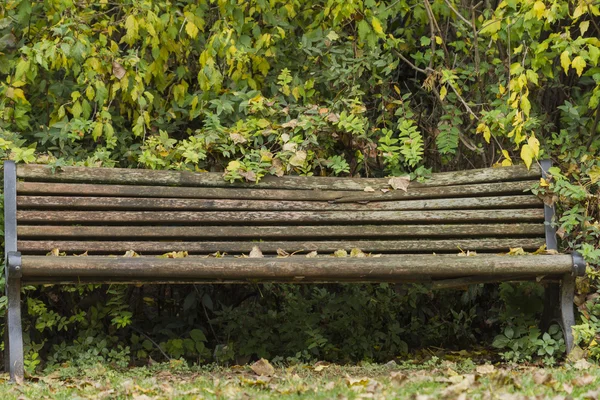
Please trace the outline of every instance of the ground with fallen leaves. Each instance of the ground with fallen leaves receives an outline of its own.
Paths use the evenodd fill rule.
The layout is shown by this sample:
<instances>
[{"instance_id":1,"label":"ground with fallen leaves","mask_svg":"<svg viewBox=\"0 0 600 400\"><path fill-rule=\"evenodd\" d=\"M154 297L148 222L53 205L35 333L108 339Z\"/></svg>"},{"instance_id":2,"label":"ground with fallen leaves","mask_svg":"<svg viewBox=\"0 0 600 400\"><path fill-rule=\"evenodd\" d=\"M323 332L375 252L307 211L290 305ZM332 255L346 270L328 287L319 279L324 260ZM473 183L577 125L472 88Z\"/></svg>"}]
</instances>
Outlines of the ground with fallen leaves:
<instances>
[{"instance_id":1,"label":"ground with fallen leaves","mask_svg":"<svg viewBox=\"0 0 600 400\"><path fill-rule=\"evenodd\" d=\"M312 365L274 366L265 359L251 365L226 368L217 366L189 367L180 361L119 371L98 366L81 371L67 366L45 375L29 377L23 385L10 384L7 375L0 375L0 391L3 399L129 399L138 400L161 399L202 399L207 398L246 399L265 398L354 399L370 398L381 399L411 398L416 399L478 399L514 399L541 398L564 399L568 398L595 399L600 398L600 367L583 360L550 368L516 365L475 364L469 360L454 362L434 358L424 363L406 362L380 365L340 366L320 362Z\"/></svg>"}]
</instances>

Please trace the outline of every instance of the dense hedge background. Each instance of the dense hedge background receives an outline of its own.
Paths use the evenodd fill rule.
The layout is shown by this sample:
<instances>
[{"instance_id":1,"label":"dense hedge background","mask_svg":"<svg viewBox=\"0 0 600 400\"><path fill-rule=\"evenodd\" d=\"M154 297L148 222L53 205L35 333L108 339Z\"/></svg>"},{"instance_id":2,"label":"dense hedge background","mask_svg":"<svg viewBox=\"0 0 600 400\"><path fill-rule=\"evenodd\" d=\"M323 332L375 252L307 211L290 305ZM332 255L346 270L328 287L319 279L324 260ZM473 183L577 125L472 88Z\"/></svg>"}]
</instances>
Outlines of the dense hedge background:
<instances>
[{"instance_id":1,"label":"dense hedge background","mask_svg":"<svg viewBox=\"0 0 600 400\"><path fill-rule=\"evenodd\" d=\"M596 340L600 327L595 265L600 265L598 187L600 176L600 68L600 12L598 3L587 1L352 0L144 1L5 0L0 6L0 158L19 162L224 172L224 179L255 181L266 175L299 174L380 176L410 173L414 179L425 179L430 172L525 162L528 166L544 156L554 159L553 181L542 181L539 190L556 193L559 231L565 250L579 249L590 263L589 277L581 281L578 299L582 320L576 331L582 347L598 358ZM259 356L337 360L386 360L424 345L457 346L484 341L501 331L494 342L510 359L526 359L538 353L551 362L560 334L543 335L531 327L539 306L524 311L509 299L539 294L535 287L475 286L460 292L431 293L426 287L265 285L256 287L214 286L26 288L28 370L46 363L111 361L121 365L153 358L182 357L204 361L240 361ZM5 308L5 298L0 298L0 312Z\"/></svg>"}]
</instances>

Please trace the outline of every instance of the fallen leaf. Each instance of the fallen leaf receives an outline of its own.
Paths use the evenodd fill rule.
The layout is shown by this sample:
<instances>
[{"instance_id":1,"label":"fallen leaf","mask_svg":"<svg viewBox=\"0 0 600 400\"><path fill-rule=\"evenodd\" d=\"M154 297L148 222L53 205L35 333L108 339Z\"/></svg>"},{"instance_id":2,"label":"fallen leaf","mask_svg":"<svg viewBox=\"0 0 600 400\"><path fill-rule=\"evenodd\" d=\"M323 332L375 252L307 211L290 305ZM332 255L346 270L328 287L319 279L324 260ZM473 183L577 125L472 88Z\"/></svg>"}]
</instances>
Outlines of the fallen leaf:
<instances>
[{"instance_id":1,"label":"fallen leaf","mask_svg":"<svg viewBox=\"0 0 600 400\"><path fill-rule=\"evenodd\" d=\"M125 76L126 72L126 71L122 65L115 61L113 61L112 65L113 69L112 71L114 76L118 79L120 80Z\"/></svg>"},{"instance_id":2,"label":"fallen leaf","mask_svg":"<svg viewBox=\"0 0 600 400\"><path fill-rule=\"evenodd\" d=\"M132 250L129 250L122 256L128 258L137 257L141 257L136 252Z\"/></svg>"},{"instance_id":3,"label":"fallen leaf","mask_svg":"<svg viewBox=\"0 0 600 400\"><path fill-rule=\"evenodd\" d=\"M290 255L289 253L282 249L278 248L277 251L278 258L279 257L289 257Z\"/></svg>"},{"instance_id":4,"label":"fallen leaf","mask_svg":"<svg viewBox=\"0 0 600 400\"><path fill-rule=\"evenodd\" d=\"M352 248L350 253L350 257L363 258L367 257L367 255L361 250L357 248Z\"/></svg>"},{"instance_id":5,"label":"fallen leaf","mask_svg":"<svg viewBox=\"0 0 600 400\"><path fill-rule=\"evenodd\" d=\"M391 381L396 384L400 384L406 381L408 378L407 374L401 371L394 371L390 373L390 375Z\"/></svg>"},{"instance_id":6,"label":"fallen leaf","mask_svg":"<svg viewBox=\"0 0 600 400\"><path fill-rule=\"evenodd\" d=\"M364 188L365 193L366 192L375 192L375 189L371 188L373 187L367 186Z\"/></svg>"},{"instance_id":7,"label":"fallen leaf","mask_svg":"<svg viewBox=\"0 0 600 400\"><path fill-rule=\"evenodd\" d=\"M580 359L574 363L573 367L578 370L584 370L589 368L593 365L590 363L585 359Z\"/></svg>"},{"instance_id":8,"label":"fallen leaf","mask_svg":"<svg viewBox=\"0 0 600 400\"><path fill-rule=\"evenodd\" d=\"M544 370L539 370L534 373L533 378L534 382L538 385L546 384L552 380L552 375L547 372Z\"/></svg>"},{"instance_id":9,"label":"fallen leaf","mask_svg":"<svg viewBox=\"0 0 600 400\"><path fill-rule=\"evenodd\" d=\"M410 183L410 177L408 176L402 176L400 177L393 177L389 179L388 184L395 190L402 190L406 192L408 187Z\"/></svg>"},{"instance_id":10,"label":"fallen leaf","mask_svg":"<svg viewBox=\"0 0 600 400\"><path fill-rule=\"evenodd\" d=\"M317 251L311 251L310 253L306 254L306 258L312 258L317 257L318 254Z\"/></svg>"},{"instance_id":11,"label":"fallen leaf","mask_svg":"<svg viewBox=\"0 0 600 400\"><path fill-rule=\"evenodd\" d=\"M568 384L569 383L563 383L563 389L567 394L571 394L573 390L573 386Z\"/></svg>"},{"instance_id":12,"label":"fallen leaf","mask_svg":"<svg viewBox=\"0 0 600 400\"><path fill-rule=\"evenodd\" d=\"M261 359L257 361L253 364L251 366L252 371L258 375L263 376L270 376L274 375L275 371L274 367L270 364L268 360L261 358Z\"/></svg>"},{"instance_id":13,"label":"fallen leaf","mask_svg":"<svg viewBox=\"0 0 600 400\"><path fill-rule=\"evenodd\" d=\"M249 258L263 258L264 256L262 252L258 246L253 246L253 247L250 253L249 254Z\"/></svg>"},{"instance_id":14,"label":"fallen leaf","mask_svg":"<svg viewBox=\"0 0 600 400\"><path fill-rule=\"evenodd\" d=\"M480 365L476 367L476 372L480 374L481 375L489 374L495 372L495 368L493 365L489 364L483 364L485 365Z\"/></svg>"},{"instance_id":15,"label":"fallen leaf","mask_svg":"<svg viewBox=\"0 0 600 400\"><path fill-rule=\"evenodd\" d=\"M335 251L333 255L335 256L333 257L347 257L347 251L343 249L338 249L340 250Z\"/></svg>"},{"instance_id":16,"label":"fallen leaf","mask_svg":"<svg viewBox=\"0 0 600 400\"><path fill-rule=\"evenodd\" d=\"M333 381L328 382L324 387L324 390L333 390L335 386L335 382Z\"/></svg>"},{"instance_id":17,"label":"fallen leaf","mask_svg":"<svg viewBox=\"0 0 600 400\"><path fill-rule=\"evenodd\" d=\"M596 381L596 377L593 376L589 374L585 374L585 375L575 378L572 382L574 386L586 386Z\"/></svg>"}]
</instances>

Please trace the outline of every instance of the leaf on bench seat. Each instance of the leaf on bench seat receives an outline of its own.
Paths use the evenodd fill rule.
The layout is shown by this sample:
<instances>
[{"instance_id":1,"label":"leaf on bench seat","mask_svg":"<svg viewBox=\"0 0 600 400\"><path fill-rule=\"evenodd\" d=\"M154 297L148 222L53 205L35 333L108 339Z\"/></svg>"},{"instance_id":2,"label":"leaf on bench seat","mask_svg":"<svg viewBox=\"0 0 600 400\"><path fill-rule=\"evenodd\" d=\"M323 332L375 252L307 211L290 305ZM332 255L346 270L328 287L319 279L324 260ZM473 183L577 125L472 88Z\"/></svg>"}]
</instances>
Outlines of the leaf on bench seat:
<instances>
[{"instance_id":1,"label":"leaf on bench seat","mask_svg":"<svg viewBox=\"0 0 600 400\"><path fill-rule=\"evenodd\" d=\"M175 252L177 251L171 251L173 252L166 253L162 255L158 256L158 258L184 258L188 256L188 252L186 251L181 251Z\"/></svg>"},{"instance_id":2,"label":"leaf on bench seat","mask_svg":"<svg viewBox=\"0 0 600 400\"><path fill-rule=\"evenodd\" d=\"M263 258L264 256L262 252L258 246L254 246L249 254L249 258Z\"/></svg>"},{"instance_id":3,"label":"leaf on bench seat","mask_svg":"<svg viewBox=\"0 0 600 400\"><path fill-rule=\"evenodd\" d=\"M45 255L50 256L66 256L66 252L63 252L61 253L58 248L55 248L50 251L50 252Z\"/></svg>"},{"instance_id":4,"label":"leaf on bench seat","mask_svg":"<svg viewBox=\"0 0 600 400\"><path fill-rule=\"evenodd\" d=\"M140 257L139 254L132 250L129 250L122 256L128 258L136 257Z\"/></svg>"}]
</instances>

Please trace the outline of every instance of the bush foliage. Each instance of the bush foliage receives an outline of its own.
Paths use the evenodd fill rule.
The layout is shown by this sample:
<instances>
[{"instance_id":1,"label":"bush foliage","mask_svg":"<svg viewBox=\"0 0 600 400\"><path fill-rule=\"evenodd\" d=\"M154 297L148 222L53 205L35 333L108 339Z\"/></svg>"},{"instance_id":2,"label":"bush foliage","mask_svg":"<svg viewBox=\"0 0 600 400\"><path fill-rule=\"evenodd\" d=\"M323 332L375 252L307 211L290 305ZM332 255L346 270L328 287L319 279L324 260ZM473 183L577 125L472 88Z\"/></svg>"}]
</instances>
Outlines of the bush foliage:
<instances>
[{"instance_id":1,"label":"bush foliage","mask_svg":"<svg viewBox=\"0 0 600 400\"><path fill-rule=\"evenodd\" d=\"M425 179L430 172L523 162L529 166L545 156L554 159L553 180L540 182L539 191L555 193L559 214L557 222L565 250L579 249L593 266L600 264L598 199L600 130L600 8L595 2L555 0L456 1L452 0L293 0L127 1L8 0L0 4L0 158L57 165L112 166L224 172L224 179L256 181L266 175L299 174L380 176L406 174ZM36 367L41 353L56 362L101 358L124 364L130 358L189 356L201 360L275 354L336 359L385 359L407 350L407 345L470 341L489 328L489 316L472 302L499 298L490 293L444 294L446 301L437 303L426 288L413 288L403 295L385 287L294 288L275 286L242 289L202 287L144 289L91 287L27 289L29 369ZM595 341L600 327L600 306L595 302L597 273L593 269L580 286L579 304L583 321L576 331L583 346L600 358ZM350 326L365 326L354 341L343 332ZM240 296L235 302L223 294L229 290ZM285 346L278 337L295 337ZM394 313L412 315L396 321ZM436 335L414 333L437 329Z\"/></svg>"}]
</instances>

